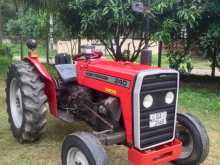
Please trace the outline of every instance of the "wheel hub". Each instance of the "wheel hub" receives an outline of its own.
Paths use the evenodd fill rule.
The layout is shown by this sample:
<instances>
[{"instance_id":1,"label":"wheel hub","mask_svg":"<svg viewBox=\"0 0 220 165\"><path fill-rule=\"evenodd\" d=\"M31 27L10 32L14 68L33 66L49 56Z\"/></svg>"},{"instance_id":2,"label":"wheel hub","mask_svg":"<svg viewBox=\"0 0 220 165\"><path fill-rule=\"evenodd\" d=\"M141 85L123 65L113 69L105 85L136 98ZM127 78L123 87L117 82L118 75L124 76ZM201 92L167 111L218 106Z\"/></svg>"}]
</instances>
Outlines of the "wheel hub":
<instances>
[{"instance_id":1,"label":"wheel hub","mask_svg":"<svg viewBox=\"0 0 220 165\"><path fill-rule=\"evenodd\" d=\"M21 128L23 119L23 112L22 101L21 90L20 90L18 82L16 78L12 79L10 86L10 104L11 114L13 121L13 122L17 129Z\"/></svg>"},{"instance_id":2,"label":"wheel hub","mask_svg":"<svg viewBox=\"0 0 220 165\"><path fill-rule=\"evenodd\" d=\"M177 138L181 140L183 145L182 146L182 153L180 157L182 159L184 159L188 157L192 154L193 150L193 144L194 144L192 136L188 129L181 125L182 126L178 126L177 134Z\"/></svg>"},{"instance_id":3,"label":"wheel hub","mask_svg":"<svg viewBox=\"0 0 220 165\"><path fill-rule=\"evenodd\" d=\"M67 165L89 165L88 161L86 157L78 148L74 147L73 147L68 151L67 158Z\"/></svg>"}]
</instances>

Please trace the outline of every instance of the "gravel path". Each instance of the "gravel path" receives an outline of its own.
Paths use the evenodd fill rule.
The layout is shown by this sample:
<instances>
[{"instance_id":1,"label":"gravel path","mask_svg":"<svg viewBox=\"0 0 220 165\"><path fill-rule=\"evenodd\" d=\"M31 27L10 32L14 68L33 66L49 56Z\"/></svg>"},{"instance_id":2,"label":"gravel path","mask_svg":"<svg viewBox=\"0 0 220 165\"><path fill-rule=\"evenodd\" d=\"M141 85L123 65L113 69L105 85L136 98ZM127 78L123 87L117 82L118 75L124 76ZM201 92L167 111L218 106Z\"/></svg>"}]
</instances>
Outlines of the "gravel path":
<instances>
[{"instance_id":1,"label":"gravel path","mask_svg":"<svg viewBox=\"0 0 220 165\"><path fill-rule=\"evenodd\" d=\"M199 69L195 68L197 69L193 69L191 73L197 75L211 75L211 69ZM216 69L216 76L220 76L220 70L218 69Z\"/></svg>"}]
</instances>

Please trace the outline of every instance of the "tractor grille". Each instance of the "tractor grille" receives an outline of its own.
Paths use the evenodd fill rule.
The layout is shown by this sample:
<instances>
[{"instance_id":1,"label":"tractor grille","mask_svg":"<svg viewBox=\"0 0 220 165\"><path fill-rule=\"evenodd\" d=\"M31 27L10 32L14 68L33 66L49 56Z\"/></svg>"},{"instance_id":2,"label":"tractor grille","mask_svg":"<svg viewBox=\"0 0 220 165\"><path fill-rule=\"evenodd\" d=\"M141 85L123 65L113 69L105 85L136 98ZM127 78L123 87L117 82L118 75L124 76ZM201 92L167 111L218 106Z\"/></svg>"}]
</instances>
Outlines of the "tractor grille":
<instances>
[{"instance_id":1,"label":"tractor grille","mask_svg":"<svg viewBox=\"0 0 220 165\"><path fill-rule=\"evenodd\" d=\"M136 96L139 93L138 99L139 103L137 108L138 110L134 109L134 113L139 113L139 115L134 115L134 120L137 120L138 127L136 127L138 130L138 134L135 135L135 141L138 142L138 148L143 150L144 149L148 149L168 142L173 140L174 136L176 113L176 101L169 105L165 103L165 96L167 92L171 92L175 93L175 100L176 100L178 89L178 72L172 73L160 73L153 75L148 75L142 76L142 82L138 92L136 92ZM150 115L159 113L163 113L167 113L166 124L159 126L150 127ZM152 95L154 101L152 106L147 110L143 105L144 97L149 94ZM134 127L135 129L135 124Z\"/></svg>"}]
</instances>

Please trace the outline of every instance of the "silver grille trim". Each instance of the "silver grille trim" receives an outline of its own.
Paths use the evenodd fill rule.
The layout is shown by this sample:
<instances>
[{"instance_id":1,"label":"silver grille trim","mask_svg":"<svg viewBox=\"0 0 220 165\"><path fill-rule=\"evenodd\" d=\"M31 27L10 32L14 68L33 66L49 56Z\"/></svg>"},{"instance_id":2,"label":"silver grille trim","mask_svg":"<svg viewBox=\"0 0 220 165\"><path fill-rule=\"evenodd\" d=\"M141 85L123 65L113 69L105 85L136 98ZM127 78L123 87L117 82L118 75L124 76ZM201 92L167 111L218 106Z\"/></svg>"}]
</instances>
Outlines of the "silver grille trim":
<instances>
[{"instance_id":1,"label":"silver grille trim","mask_svg":"<svg viewBox=\"0 0 220 165\"><path fill-rule=\"evenodd\" d=\"M179 88L179 72L174 70L166 69L168 70L160 69L151 69L153 70L148 70L140 72L137 76L137 78L135 84L133 96L133 123L134 141L134 145L137 149L141 150L145 150L171 142L175 139L175 134L176 128L175 128L177 117L177 107ZM158 74L177 74L177 89L176 102L175 115L174 126L173 137L167 141L162 142L155 145L150 146L143 148L141 148L140 139L141 134L140 131L140 94L143 81L144 77L147 76L153 75L157 75Z\"/></svg>"}]
</instances>

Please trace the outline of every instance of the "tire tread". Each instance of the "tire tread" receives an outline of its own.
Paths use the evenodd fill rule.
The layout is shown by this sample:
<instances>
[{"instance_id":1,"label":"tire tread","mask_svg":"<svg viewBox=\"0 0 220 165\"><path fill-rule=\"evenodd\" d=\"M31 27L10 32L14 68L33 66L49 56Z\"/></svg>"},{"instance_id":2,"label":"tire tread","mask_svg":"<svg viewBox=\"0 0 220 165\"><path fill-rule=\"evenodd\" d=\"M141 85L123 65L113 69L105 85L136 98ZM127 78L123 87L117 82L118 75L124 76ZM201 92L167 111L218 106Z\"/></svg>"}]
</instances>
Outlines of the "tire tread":
<instances>
[{"instance_id":1,"label":"tire tread","mask_svg":"<svg viewBox=\"0 0 220 165\"><path fill-rule=\"evenodd\" d=\"M22 61L11 65L7 74L7 78L6 83L7 83L6 92L7 97L6 98L7 106L7 110L9 117L8 121L9 121L12 132L15 138L21 143L28 142L32 142L38 140L42 135L44 133L47 122L46 114L47 112L47 97L44 91L45 87L42 77L40 75L32 65L26 62ZM23 110L24 116L22 126L19 130L14 126L12 116L11 118L9 93L10 91L10 82L15 76L19 83L22 95L23 105Z\"/></svg>"}]
</instances>

